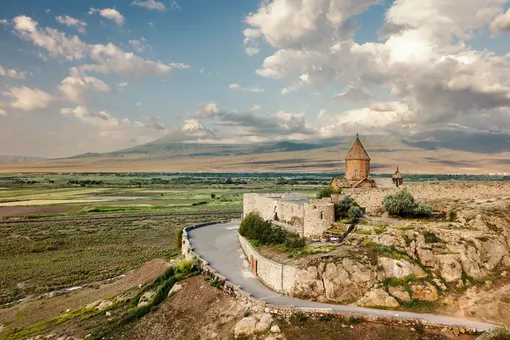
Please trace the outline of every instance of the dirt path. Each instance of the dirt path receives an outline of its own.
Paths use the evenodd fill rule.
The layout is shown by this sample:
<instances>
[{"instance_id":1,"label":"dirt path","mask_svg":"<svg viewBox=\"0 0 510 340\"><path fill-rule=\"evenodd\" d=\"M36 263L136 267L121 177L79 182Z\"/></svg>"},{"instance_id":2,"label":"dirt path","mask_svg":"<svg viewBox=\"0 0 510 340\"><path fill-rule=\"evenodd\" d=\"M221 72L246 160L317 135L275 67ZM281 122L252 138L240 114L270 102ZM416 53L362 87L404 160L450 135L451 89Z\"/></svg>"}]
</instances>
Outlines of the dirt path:
<instances>
[{"instance_id":1,"label":"dirt path","mask_svg":"<svg viewBox=\"0 0 510 340\"><path fill-rule=\"evenodd\" d=\"M74 310L96 301L110 298L137 287L138 285L147 283L152 281L159 276L164 273L169 264L163 259L155 259L147 263L137 270L129 272L122 278L116 281L102 285L98 288L87 288L68 294L54 297L28 301L8 308L0 309L0 324L4 324L7 329L27 327L35 323L51 319L65 313L67 309Z\"/></svg>"}]
</instances>

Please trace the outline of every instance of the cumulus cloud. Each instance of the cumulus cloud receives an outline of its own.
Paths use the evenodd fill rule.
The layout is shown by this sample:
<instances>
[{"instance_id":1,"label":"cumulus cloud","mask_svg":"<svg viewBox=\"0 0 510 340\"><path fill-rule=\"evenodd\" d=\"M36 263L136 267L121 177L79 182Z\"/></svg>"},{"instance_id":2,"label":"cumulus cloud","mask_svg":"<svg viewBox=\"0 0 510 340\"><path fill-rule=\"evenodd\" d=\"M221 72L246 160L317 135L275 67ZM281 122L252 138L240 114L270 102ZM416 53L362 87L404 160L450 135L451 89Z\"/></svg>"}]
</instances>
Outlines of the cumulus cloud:
<instances>
[{"instance_id":1,"label":"cumulus cloud","mask_svg":"<svg viewBox=\"0 0 510 340\"><path fill-rule=\"evenodd\" d=\"M314 90L322 89L333 84L345 90L334 97L357 103L367 103L365 107L337 113L336 127L356 124L370 130L411 128L418 126L422 128L461 121L478 122L480 130L485 128L483 121L469 118L483 114L504 119L497 111L510 107L510 89L506 80L510 74L510 65L507 56L499 56L489 51L472 49L466 42L490 24L494 34L506 29L508 12L501 14L506 0L485 0L481 1L461 0L410 0L393 2L386 13L384 26L379 30L381 40L376 42L356 43L354 34L358 26L352 18L381 1L373 0L350 1L340 0L321 0L292 2L284 0L263 1L258 11L247 16L244 21L251 27L243 32L245 45L264 41L276 50L266 59L256 73L264 77L282 80L289 85L282 90L282 95L306 86ZM385 90L387 103L370 103L375 99L374 88Z\"/></svg>"},{"instance_id":2,"label":"cumulus cloud","mask_svg":"<svg viewBox=\"0 0 510 340\"><path fill-rule=\"evenodd\" d=\"M261 106L257 105L255 105L249 110L253 112L260 110L261 108Z\"/></svg>"},{"instance_id":3,"label":"cumulus cloud","mask_svg":"<svg viewBox=\"0 0 510 340\"><path fill-rule=\"evenodd\" d=\"M64 79L60 84L59 89L66 99L71 102L80 104L85 102L84 95L86 91L98 92L102 92L104 93L112 91L111 87L99 79L94 77L85 75L76 68L71 68L70 76Z\"/></svg>"},{"instance_id":4,"label":"cumulus cloud","mask_svg":"<svg viewBox=\"0 0 510 340\"><path fill-rule=\"evenodd\" d=\"M78 32L83 34L86 33L86 29L87 23L85 23L85 22L67 15L63 16L57 16L55 19L60 23L69 27L75 27Z\"/></svg>"},{"instance_id":5,"label":"cumulus cloud","mask_svg":"<svg viewBox=\"0 0 510 340\"><path fill-rule=\"evenodd\" d=\"M160 117L158 116L142 116L142 119L146 122L142 124L146 127L147 127L151 128L155 130L165 131L166 129L165 124L162 122Z\"/></svg>"},{"instance_id":6,"label":"cumulus cloud","mask_svg":"<svg viewBox=\"0 0 510 340\"><path fill-rule=\"evenodd\" d=\"M204 104L197 112L195 116L197 118L211 118L216 116L220 114L221 112L217 106L218 105L214 102L209 102L211 103Z\"/></svg>"},{"instance_id":7,"label":"cumulus cloud","mask_svg":"<svg viewBox=\"0 0 510 340\"><path fill-rule=\"evenodd\" d=\"M229 87L232 90L236 90L246 92L251 92L255 93L256 92L264 92L264 89L263 89L256 87L243 87L240 85L236 83L232 83L234 84L230 84Z\"/></svg>"},{"instance_id":8,"label":"cumulus cloud","mask_svg":"<svg viewBox=\"0 0 510 340\"><path fill-rule=\"evenodd\" d=\"M115 9L110 8L100 9L94 8L90 8L88 14L91 15L95 13L99 13L99 15L107 19L115 22L118 26L122 26L125 22L125 18L120 12Z\"/></svg>"},{"instance_id":9,"label":"cumulus cloud","mask_svg":"<svg viewBox=\"0 0 510 340\"><path fill-rule=\"evenodd\" d=\"M162 2L154 0L144 0L146 1L140 0L136 0L132 2L132 6L133 5L145 8L151 10L165 11L167 9L165 5Z\"/></svg>"},{"instance_id":10,"label":"cumulus cloud","mask_svg":"<svg viewBox=\"0 0 510 340\"><path fill-rule=\"evenodd\" d=\"M7 114L7 112L3 109L0 108L0 116L6 116Z\"/></svg>"},{"instance_id":11,"label":"cumulus cloud","mask_svg":"<svg viewBox=\"0 0 510 340\"><path fill-rule=\"evenodd\" d=\"M186 69L190 67L182 63L175 63L165 64L159 61L145 59L132 53L126 52L110 42L106 45L98 44L86 44L77 36L69 36L61 32L51 28L42 29L38 27L38 23L29 17L23 16L19 16L13 19L15 24L14 29L23 39L27 40L44 49L53 57L61 57L71 60L79 60L88 58L97 63L93 64L86 64L78 67L82 71L109 74L113 73L123 77L142 77L168 74L172 68Z\"/></svg>"},{"instance_id":12,"label":"cumulus cloud","mask_svg":"<svg viewBox=\"0 0 510 340\"><path fill-rule=\"evenodd\" d=\"M59 111L63 116L72 117L82 122L96 126L105 128L110 127L119 126L119 120L109 115L106 111L102 111L95 113L89 113L86 107L78 106L74 108L63 108Z\"/></svg>"},{"instance_id":13,"label":"cumulus cloud","mask_svg":"<svg viewBox=\"0 0 510 340\"><path fill-rule=\"evenodd\" d=\"M23 79L27 78L26 77L26 72L20 72L13 69L5 69L1 64L0 66L0 76L4 76L12 78Z\"/></svg>"},{"instance_id":14,"label":"cumulus cloud","mask_svg":"<svg viewBox=\"0 0 510 340\"><path fill-rule=\"evenodd\" d=\"M52 104L55 100L55 97L37 88L31 88L25 86L21 87L10 87L10 96L14 100L9 104L11 108L18 109L24 111L32 111L46 108Z\"/></svg>"},{"instance_id":15,"label":"cumulus cloud","mask_svg":"<svg viewBox=\"0 0 510 340\"><path fill-rule=\"evenodd\" d=\"M497 16L491 24L490 29L493 35L497 35L502 31L509 31L510 29L510 9L503 13Z\"/></svg>"}]
</instances>

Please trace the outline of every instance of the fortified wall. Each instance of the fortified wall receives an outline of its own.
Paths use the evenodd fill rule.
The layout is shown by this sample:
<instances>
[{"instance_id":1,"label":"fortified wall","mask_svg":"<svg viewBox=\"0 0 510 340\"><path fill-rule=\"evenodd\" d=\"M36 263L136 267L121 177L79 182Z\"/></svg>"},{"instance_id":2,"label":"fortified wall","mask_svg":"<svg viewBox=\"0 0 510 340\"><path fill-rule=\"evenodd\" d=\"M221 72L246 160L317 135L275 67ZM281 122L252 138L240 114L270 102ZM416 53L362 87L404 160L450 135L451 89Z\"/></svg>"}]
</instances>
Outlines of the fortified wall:
<instances>
[{"instance_id":1,"label":"fortified wall","mask_svg":"<svg viewBox=\"0 0 510 340\"><path fill-rule=\"evenodd\" d=\"M332 195L332 201L335 202L340 198L344 196L349 195L355 199L361 206L367 208L367 214L372 215L378 211L382 207L382 203L385 196L397 192L405 187L418 200L424 202L447 200L452 202L456 200L485 200L500 197L510 197L510 183L495 182L497 183L463 183L441 184L410 184L404 185L399 188L373 188L369 189L353 188L344 188L342 195Z\"/></svg>"},{"instance_id":2,"label":"fortified wall","mask_svg":"<svg viewBox=\"0 0 510 340\"><path fill-rule=\"evenodd\" d=\"M319 237L335 222L334 209L334 205L327 200L309 200L306 195L292 193L278 194L273 193L267 194L263 194L245 193L243 199L243 211L245 216L254 211L258 212L264 220L270 220L276 224L303 237Z\"/></svg>"}]
</instances>

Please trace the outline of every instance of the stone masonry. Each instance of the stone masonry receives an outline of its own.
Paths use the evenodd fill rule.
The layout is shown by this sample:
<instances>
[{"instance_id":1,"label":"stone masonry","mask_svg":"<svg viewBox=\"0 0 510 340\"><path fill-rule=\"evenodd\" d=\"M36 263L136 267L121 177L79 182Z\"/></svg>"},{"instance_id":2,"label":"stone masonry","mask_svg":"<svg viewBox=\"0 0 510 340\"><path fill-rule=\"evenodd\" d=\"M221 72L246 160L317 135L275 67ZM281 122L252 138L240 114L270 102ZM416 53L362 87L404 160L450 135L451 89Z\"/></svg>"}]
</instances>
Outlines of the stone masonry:
<instances>
[{"instance_id":1,"label":"stone masonry","mask_svg":"<svg viewBox=\"0 0 510 340\"><path fill-rule=\"evenodd\" d=\"M334 212L334 205L328 200L309 200L306 195L285 193L281 194L260 194L246 193L243 198L243 211L245 216L251 212L256 211L266 220L270 220L276 224L303 237L319 238L335 221Z\"/></svg>"}]
</instances>

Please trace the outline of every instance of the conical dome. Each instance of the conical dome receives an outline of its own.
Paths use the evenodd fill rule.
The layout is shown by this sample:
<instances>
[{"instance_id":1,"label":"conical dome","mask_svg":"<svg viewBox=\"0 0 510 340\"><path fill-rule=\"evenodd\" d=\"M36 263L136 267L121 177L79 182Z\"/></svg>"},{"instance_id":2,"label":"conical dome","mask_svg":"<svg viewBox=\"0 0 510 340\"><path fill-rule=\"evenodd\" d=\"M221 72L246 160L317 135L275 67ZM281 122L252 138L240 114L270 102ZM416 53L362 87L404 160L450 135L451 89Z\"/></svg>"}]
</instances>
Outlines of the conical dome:
<instances>
[{"instance_id":1,"label":"conical dome","mask_svg":"<svg viewBox=\"0 0 510 340\"><path fill-rule=\"evenodd\" d=\"M358 135L355 141L345 159L346 161L349 160L365 160L369 161L371 159L370 158L367 153L360 141Z\"/></svg>"}]
</instances>

